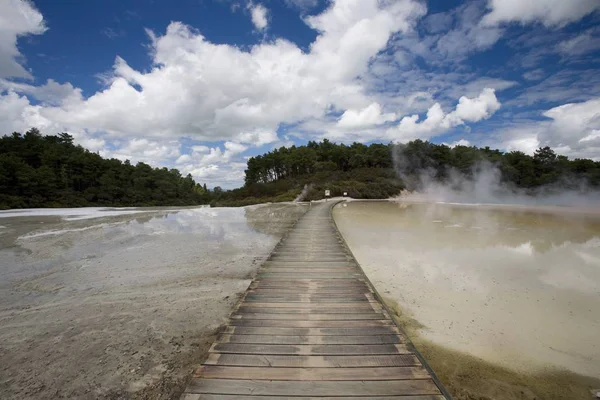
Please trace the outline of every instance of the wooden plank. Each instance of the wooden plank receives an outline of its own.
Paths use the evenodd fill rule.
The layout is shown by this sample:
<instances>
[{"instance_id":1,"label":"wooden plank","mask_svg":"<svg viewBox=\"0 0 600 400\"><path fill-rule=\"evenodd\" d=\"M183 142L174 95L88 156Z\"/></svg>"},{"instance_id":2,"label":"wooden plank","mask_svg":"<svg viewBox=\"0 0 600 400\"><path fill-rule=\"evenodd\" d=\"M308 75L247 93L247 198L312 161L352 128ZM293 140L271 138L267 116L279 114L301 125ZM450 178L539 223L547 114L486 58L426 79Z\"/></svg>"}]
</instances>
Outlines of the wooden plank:
<instances>
[{"instance_id":1,"label":"wooden plank","mask_svg":"<svg viewBox=\"0 0 600 400\"><path fill-rule=\"evenodd\" d=\"M341 282L335 279L323 279L301 278L294 279L289 279L287 282L288 286L304 285L309 287L314 286L338 286L342 285L351 286L360 286L367 285L364 278L359 278L352 281L345 282ZM263 284L275 283L279 285L283 284L279 280L271 279L256 279L256 283Z\"/></svg>"},{"instance_id":2,"label":"wooden plank","mask_svg":"<svg viewBox=\"0 0 600 400\"><path fill-rule=\"evenodd\" d=\"M368 302L336 302L308 303L276 301L267 301L263 302L244 302L239 305L243 307L284 308L299 308L314 309L343 308L349 308L356 309L360 308L372 310L375 307L381 307L380 303L372 301Z\"/></svg>"},{"instance_id":3,"label":"wooden plank","mask_svg":"<svg viewBox=\"0 0 600 400\"><path fill-rule=\"evenodd\" d=\"M346 295L358 294L373 293L368 288L362 289L346 289L342 288L336 289L335 288L329 289L309 289L287 288L256 288L254 289L248 289L247 292L249 294L308 294L331 295L329 294Z\"/></svg>"},{"instance_id":4,"label":"wooden plank","mask_svg":"<svg viewBox=\"0 0 600 400\"><path fill-rule=\"evenodd\" d=\"M432 380L401 380L379 381L329 381L325 382L313 381L271 381L255 380L195 379L191 381L186 391L188 393L197 393L239 395L290 396L301 394L312 396L367 396L392 395L400 393L414 395L422 395L441 394Z\"/></svg>"},{"instance_id":5,"label":"wooden plank","mask_svg":"<svg viewBox=\"0 0 600 400\"><path fill-rule=\"evenodd\" d=\"M406 396L401 395L397 396L371 396L359 397L355 396L349 397L342 396L330 397L319 396L317 397L293 396L293 400L360 400L364 399L373 400L444 400L443 395L426 395ZM192 393L184 393L180 400L289 400L291 397L269 396L256 396L234 395L202 394Z\"/></svg>"},{"instance_id":6,"label":"wooden plank","mask_svg":"<svg viewBox=\"0 0 600 400\"><path fill-rule=\"evenodd\" d=\"M337 257L330 257L308 256L295 256L275 255L271 257L270 256L269 260L274 261L283 261L288 262L292 261L303 262L312 260L325 261L345 261L349 259L349 256Z\"/></svg>"},{"instance_id":7,"label":"wooden plank","mask_svg":"<svg viewBox=\"0 0 600 400\"><path fill-rule=\"evenodd\" d=\"M294 336L288 335L240 335L222 334L216 341L220 343L235 343L258 344L281 344L294 345L303 344L320 345L349 344L353 345L366 344L397 344L404 343L404 339L398 335L393 334L383 335L353 336L324 336L298 335Z\"/></svg>"},{"instance_id":8,"label":"wooden plank","mask_svg":"<svg viewBox=\"0 0 600 400\"><path fill-rule=\"evenodd\" d=\"M208 352L215 353L242 354L279 355L361 355L386 354L390 355L397 354L406 354L410 352L406 346L402 344L355 345L286 345L223 343L214 343Z\"/></svg>"},{"instance_id":9,"label":"wooden plank","mask_svg":"<svg viewBox=\"0 0 600 400\"><path fill-rule=\"evenodd\" d=\"M375 327L352 327L322 328L274 327L255 327L233 326L227 326L222 333L230 334L251 335L277 335L281 336L288 335L296 336L297 335L304 336L308 335L323 336L352 336L400 334L398 328L394 325Z\"/></svg>"},{"instance_id":10,"label":"wooden plank","mask_svg":"<svg viewBox=\"0 0 600 400\"><path fill-rule=\"evenodd\" d=\"M315 261L306 262L302 263L294 262L285 263L287 262L265 261L264 265L265 267L274 266L291 267L300 266L298 267L305 266L312 266L314 265L331 267L334 266L359 266L354 260L342 261L325 262L323 261L317 260Z\"/></svg>"},{"instance_id":11,"label":"wooden plank","mask_svg":"<svg viewBox=\"0 0 600 400\"><path fill-rule=\"evenodd\" d=\"M429 374L423 367L383 367L375 368L371 367L343 368L299 368L253 367L223 366L206 365L199 368L194 374L194 378L223 379L277 380L290 381L374 381L420 379L429 379Z\"/></svg>"},{"instance_id":12,"label":"wooden plank","mask_svg":"<svg viewBox=\"0 0 600 400\"><path fill-rule=\"evenodd\" d=\"M313 293L308 292L302 293L276 293L272 294L268 293L256 292L247 292L246 298L258 298L262 297L277 298L287 298L285 297L304 298L326 299L330 298L351 299L364 299L373 300L374 298L371 292L359 292L350 294L346 293L328 293L322 294L317 292Z\"/></svg>"},{"instance_id":13,"label":"wooden plank","mask_svg":"<svg viewBox=\"0 0 600 400\"><path fill-rule=\"evenodd\" d=\"M371 310L378 307L381 307L381 304L377 302L320 302L316 303L302 302L294 302L266 301L264 302L244 302L239 306L245 307L268 308L304 308L314 310L323 309L338 308L361 309Z\"/></svg>"},{"instance_id":14,"label":"wooden plank","mask_svg":"<svg viewBox=\"0 0 600 400\"><path fill-rule=\"evenodd\" d=\"M287 273L285 274L293 273L300 274L298 273L315 274L317 273L322 274L332 274L345 273L352 274L361 272L355 267L341 267L327 268L313 267L291 268L271 267L261 269L262 273Z\"/></svg>"},{"instance_id":15,"label":"wooden plank","mask_svg":"<svg viewBox=\"0 0 600 400\"><path fill-rule=\"evenodd\" d=\"M232 314L230 318L244 320L248 319L257 320L290 320L315 321L327 320L325 321L338 320L352 321L357 320L377 320L388 319L388 314L371 312L372 313L334 314L327 313L323 314L310 313L281 314L279 313L257 313L237 312L239 313Z\"/></svg>"},{"instance_id":16,"label":"wooden plank","mask_svg":"<svg viewBox=\"0 0 600 400\"><path fill-rule=\"evenodd\" d=\"M323 279L339 279L352 280L358 277L362 276L362 274L354 273L346 273L348 274L340 273L339 274L333 273L324 273L320 274L316 273L298 273L294 272L286 273L279 273L271 272L265 271L267 272L259 272L257 276L258 279L280 279L284 280L300 278Z\"/></svg>"},{"instance_id":17,"label":"wooden plank","mask_svg":"<svg viewBox=\"0 0 600 400\"><path fill-rule=\"evenodd\" d=\"M306 301L337 302L361 302L359 301L367 302L371 301L367 293L363 294L349 295L346 296L337 294L328 295L310 294L273 294L275 295L249 293L244 299L248 301L260 301L271 302L275 301L292 302Z\"/></svg>"},{"instance_id":18,"label":"wooden plank","mask_svg":"<svg viewBox=\"0 0 600 400\"><path fill-rule=\"evenodd\" d=\"M372 294L369 290L359 290L352 293L347 292L349 291L322 291L317 289L307 290L302 292L289 289L284 289L280 288L274 289L256 288L258 289L251 289L247 291L248 295L253 294L251 295L280 296L292 295L294 296L306 294L309 295L329 296L334 295L334 296L355 295L359 295Z\"/></svg>"},{"instance_id":19,"label":"wooden plank","mask_svg":"<svg viewBox=\"0 0 600 400\"><path fill-rule=\"evenodd\" d=\"M262 355L232 354L210 353L204 365L221 365L254 367L259 366L265 367L298 368L328 368L351 367L387 367L420 366L421 364L415 354L384 355L359 355L361 356L349 355L310 356L302 355Z\"/></svg>"},{"instance_id":20,"label":"wooden plank","mask_svg":"<svg viewBox=\"0 0 600 400\"><path fill-rule=\"evenodd\" d=\"M394 326L393 322L390 320L365 320L343 321L299 321L277 320L230 320L230 326L264 327L288 327L311 328L340 328L363 327Z\"/></svg>"},{"instance_id":21,"label":"wooden plank","mask_svg":"<svg viewBox=\"0 0 600 400\"><path fill-rule=\"evenodd\" d=\"M360 304L377 303L368 299L346 299L342 297L334 298L321 298L301 299L290 297L283 297L279 298L269 297L258 297L251 296L244 298L244 302L249 303L285 303L308 304L330 303L343 304Z\"/></svg>"},{"instance_id":22,"label":"wooden plank","mask_svg":"<svg viewBox=\"0 0 600 400\"><path fill-rule=\"evenodd\" d=\"M280 280L258 280L254 283L250 285L250 289L278 288L279 289L292 289L319 290L337 289L352 290L354 289L359 290L371 289L364 281L354 279L356 280L345 280L347 281L334 280L335 285L325 281L321 284L299 284L295 285L289 282Z\"/></svg>"},{"instance_id":23,"label":"wooden plank","mask_svg":"<svg viewBox=\"0 0 600 400\"><path fill-rule=\"evenodd\" d=\"M318 308L276 308L252 307L250 303L243 303L236 311L239 313L257 313L290 314L301 314L313 312L313 313L332 314L347 314L356 313L383 312L384 309L372 303L372 308Z\"/></svg>"}]
</instances>

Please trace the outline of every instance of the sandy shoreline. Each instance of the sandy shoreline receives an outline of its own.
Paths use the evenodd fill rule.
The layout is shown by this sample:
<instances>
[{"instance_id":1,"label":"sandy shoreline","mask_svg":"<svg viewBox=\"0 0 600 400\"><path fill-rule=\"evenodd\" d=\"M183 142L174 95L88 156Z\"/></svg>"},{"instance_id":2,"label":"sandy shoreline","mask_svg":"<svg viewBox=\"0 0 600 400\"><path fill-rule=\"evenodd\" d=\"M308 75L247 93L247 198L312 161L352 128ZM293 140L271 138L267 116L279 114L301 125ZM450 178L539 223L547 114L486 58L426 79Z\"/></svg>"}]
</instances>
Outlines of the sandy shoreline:
<instances>
[{"instance_id":1,"label":"sandy shoreline","mask_svg":"<svg viewBox=\"0 0 600 400\"><path fill-rule=\"evenodd\" d=\"M478 363L480 371L493 371L519 387L533 386L542 394L545 389L541 382L553 382L578 388L579 397L559 396L564 390L551 385L556 393L555 399L590 398L586 384L600 386L600 381L581 377L600 377L600 341L596 334L600 329L600 238L600 220L566 214L550 215L548 207L540 213L530 206L517 208L469 207L461 205L383 202L352 202L334 210L334 217L346 241L380 294L389 299L410 324L414 337L445 376L462 379L472 373L472 366ZM449 364L442 354L465 362ZM532 378L518 383L514 378L519 376ZM489 396L489 392L477 391L477 396ZM495 395L489 398L514 398L509 396Z\"/></svg>"},{"instance_id":2,"label":"sandy shoreline","mask_svg":"<svg viewBox=\"0 0 600 400\"><path fill-rule=\"evenodd\" d=\"M139 212L82 219L63 220L62 216L48 215L0 218L0 359L0 398L5 399L78 398L82 399L121 398L169 399L181 392L193 366L199 364L214 338L214 333L225 320L256 270L280 238L306 209L303 205L285 204L233 209L190 208L178 209L143 209Z\"/></svg>"}]
</instances>

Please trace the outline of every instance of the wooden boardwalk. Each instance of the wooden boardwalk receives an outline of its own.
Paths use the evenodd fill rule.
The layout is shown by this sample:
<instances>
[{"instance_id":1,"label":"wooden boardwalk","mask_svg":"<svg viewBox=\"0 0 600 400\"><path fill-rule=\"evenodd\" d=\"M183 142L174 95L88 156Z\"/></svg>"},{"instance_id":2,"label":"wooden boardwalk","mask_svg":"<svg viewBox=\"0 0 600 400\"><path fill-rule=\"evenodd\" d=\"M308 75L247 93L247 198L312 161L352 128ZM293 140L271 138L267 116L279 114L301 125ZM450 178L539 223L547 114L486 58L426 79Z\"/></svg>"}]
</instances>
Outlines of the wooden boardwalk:
<instances>
[{"instance_id":1,"label":"wooden boardwalk","mask_svg":"<svg viewBox=\"0 0 600 400\"><path fill-rule=\"evenodd\" d=\"M249 399L307 399L312 398L359 399L443 400L447 398L405 336L394 323L360 268L342 241L331 217L333 201L314 205L279 244L259 271L236 310L231 314L228 326L211 348L205 362L196 372L181 399L186 400Z\"/></svg>"}]
</instances>

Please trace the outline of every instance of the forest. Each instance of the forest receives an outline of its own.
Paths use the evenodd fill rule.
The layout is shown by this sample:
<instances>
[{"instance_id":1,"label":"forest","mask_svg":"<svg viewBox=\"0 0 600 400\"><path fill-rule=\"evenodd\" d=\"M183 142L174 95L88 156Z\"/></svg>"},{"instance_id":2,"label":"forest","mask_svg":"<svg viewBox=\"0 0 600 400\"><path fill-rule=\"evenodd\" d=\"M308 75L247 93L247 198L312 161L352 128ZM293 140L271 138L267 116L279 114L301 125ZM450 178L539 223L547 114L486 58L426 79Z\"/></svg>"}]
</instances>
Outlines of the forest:
<instances>
[{"instance_id":1,"label":"forest","mask_svg":"<svg viewBox=\"0 0 600 400\"><path fill-rule=\"evenodd\" d=\"M196 183L191 175L183 177L177 169L154 168L144 162L133 165L128 161L123 162L116 159L106 159L73 143L73 137L65 133L55 135L43 136L38 129L32 128L23 135L16 133L0 138L0 209L50 207L111 206L129 206L194 205L208 202L207 188Z\"/></svg>"},{"instance_id":2,"label":"forest","mask_svg":"<svg viewBox=\"0 0 600 400\"><path fill-rule=\"evenodd\" d=\"M450 147L446 145L417 140L402 144L369 144L353 143L352 145L336 144L325 139L319 143L311 141L305 146L275 149L265 154L248 159L245 184L234 198L250 199L264 193L272 193L291 198L300 187L307 187L305 199L318 199L323 197L325 188L330 189L332 196L339 196L346 192L353 198L385 198L399 194L404 189L420 191L424 176L430 181L447 182L458 176L463 180L469 180L483 167L494 167L499 173L501 183L509 189L518 190L522 193L538 194L541 187L549 191L596 189L600 186L600 163L587 159L570 160L565 156L558 155L549 147L540 148L531 156L519 151L504 152L487 147L463 146Z\"/></svg>"},{"instance_id":3,"label":"forest","mask_svg":"<svg viewBox=\"0 0 600 400\"><path fill-rule=\"evenodd\" d=\"M213 206L239 206L272 201L315 200L324 197L324 189L330 189L332 196L339 196L346 192L350 197L372 199L396 196L404 189L419 190L422 176L444 183L457 174L469 180L482 165L492 165L499 171L501 182L508 187L533 193L539 188L564 189L594 189L600 187L600 162L585 159L573 159L557 154L548 147L539 148L532 156L518 151L504 152L487 147L461 146L450 147L446 145L417 140L402 144L337 144L325 139L319 142L311 141L302 146L281 147L248 160L244 185L238 189L224 190L219 187L210 188L194 181L191 175L184 176L176 169L156 168L144 163L133 165L128 161L106 159L75 144L72 137L66 133L44 136L34 127L23 135L16 133L0 138L0 208L106 206L144 206L209 204Z\"/></svg>"}]
</instances>

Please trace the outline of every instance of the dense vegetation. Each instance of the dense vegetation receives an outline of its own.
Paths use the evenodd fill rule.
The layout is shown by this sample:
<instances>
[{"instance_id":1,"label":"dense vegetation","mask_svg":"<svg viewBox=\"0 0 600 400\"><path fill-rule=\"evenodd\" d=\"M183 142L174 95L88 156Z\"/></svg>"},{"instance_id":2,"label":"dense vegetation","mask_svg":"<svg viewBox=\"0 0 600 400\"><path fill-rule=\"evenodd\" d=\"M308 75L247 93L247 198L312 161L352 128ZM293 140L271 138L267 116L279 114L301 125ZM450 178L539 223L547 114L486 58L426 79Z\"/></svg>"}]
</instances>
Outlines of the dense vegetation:
<instances>
[{"instance_id":1,"label":"dense vegetation","mask_svg":"<svg viewBox=\"0 0 600 400\"><path fill-rule=\"evenodd\" d=\"M154 168L144 163L134 165L114 159L108 160L79 146L74 145L72 136L64 133L54 136L42 136L38 130L32 129L24 135L16 133L0 138L0 208L104 205L117 206L207 204L225 206L236 206L271 201L292 201L300 196L304 201L323 198L325 188L329 189L332 196L339 196L346 192L353 198L385 198L399 194L402 189L418 190L423 176L438 181L445 182L458 175L467 179L472 178L483 165L492 166L506 186L532 192L541 187L574 188L600 186L600 162L584 159L569 160L566 156L557 155L548 147L538 149L533 156L516 151L510 152L467 146L450 147L419 140L400 145L388 144L336 144L326 140L319 142L310 141L306 146L283 147L249 159L244 187L224 192L219 186L211 190L204 185L197 184L190 175L183 177L177 169Z\"/></svg>"},{"instance_id":2,"label":"dense vegetation","mask_svg":"<svg viewBox=\"0 0 600 400\"><path fill-rule=\"evenodd\" d=\"M16 133L0 138L0 208L83 206L101 205L116 206L193 205L208 201L206 187L195 183L191 176L182 177L177 169L154 168L142 162L135 165L115 159L104 159L99 155L73 144L73 138L65 133L54 136L42 136L37 129L31 129L23 135Z\"/></svg>"},{"instance_id":3,"label":"dense vegetation","mask_svg":"<svg viewBox=\"0 0 600 400\"><path fill-rule=\"evenodd\" d=\"M325 189L331 190L331 196L340 196L346 191L349 197L370 199L387 198L398 194L404 187L394 170L391 154L392 145L382 144L372 144L368 146L358 143L347 146L343 144L335 144L326 139L321 142L310 141L304 146L281 147L265 154L250 158L246 172L245 185L241 188L227 192L213 200L214 204L230 205L252 204L262 198L278 201L294 200L302 192L302 200L314 200L323 198Z\"/></svg>"},{"instance_id":4,"label":"dense vegetation","mask_svg":"<svg viewBox=\"0 0 600 400\"><path fill-rule=\"evenodd\" d=\"M535 194L539 188L559 190L567 189L596 188L600 185L600 163L586 159L569 160L566 156L557 155L550 147L539 148L532 157L520 151L504 152L487 147L461 146L454 147L417 140L402 144L376 144L367 145L356 143L349 145L331 143L326 139L319 143L312 141L305 146L282 148L249 159L244 187L224 193L212 201L218 204L251 204L266 196L271 200L293 200L305 184L307 188L305 199L310 200L323 198L325 188L330 189L332 196L339 196L346 192L353 198L385 198L399 194L402 189L419 190L425 176L430 181L447 182L458 176L469 181L483 168L493 169L505 187Z\"/></svg>"}]
</instances>

